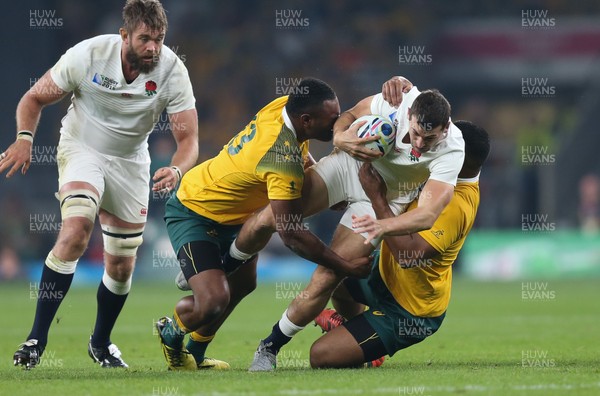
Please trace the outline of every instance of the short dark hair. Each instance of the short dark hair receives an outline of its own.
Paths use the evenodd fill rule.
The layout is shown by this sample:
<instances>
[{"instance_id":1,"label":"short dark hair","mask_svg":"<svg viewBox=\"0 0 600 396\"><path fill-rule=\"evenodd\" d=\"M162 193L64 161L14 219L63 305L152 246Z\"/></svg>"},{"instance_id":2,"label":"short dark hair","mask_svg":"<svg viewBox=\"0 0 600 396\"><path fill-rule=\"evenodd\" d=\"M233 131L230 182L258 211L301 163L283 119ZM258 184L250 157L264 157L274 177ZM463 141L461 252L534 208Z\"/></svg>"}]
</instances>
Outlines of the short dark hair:
<instances>
[{"instance_id":1,"label":"short dark hair","mask_svg":"<svg viewBox=\"0 0 600 396\"><path fill-rule=\"evenodd\" d=\"M314 111L321 106L324 101L337 99L334 91L328 84L321 80L309 77L307 78L303 78L298 85L289 96L288 101L286 104L286 110L290 116L299 116L304 113L313 114Z\"/></svg>"},{"instance_id":2,"label":"short dark hair","mask_svg":"<svg viewBox=\"0 0 600 396\"><path fill-rule=\"evenodd\" d=\"M167 18L162 4L157 0L127 0L123 9L122 18L123 16L123 27L128 33L132 33L137 28L141 25L145 25L153 31L166 31L168 26Z\"/></svg>"},{"instance_id":3,"label":"short dark hair","mask_svg":"<svg viewBox=\"0 0 600 396\"><path fill-rule=\"evenodd\" d=\"M490 153L490 141L489 136L485 129L468 121L460 120L453 123L461 130L465 145L465 157L463 167L472 170L476 170L480 169Z\"/></svg>"},{"instance_id":4,"label":"short dark hair","mask_svg":"<svg viewBox=\"0 0 600 396\"><path fill-rule=\"evenodd\" d=\"M451 106L445 97L437 90L425 90L419 94L412 104L409 110L409 116L415 116L419 125L426 131L431 131L439 126L445 127L449 122L451 111Z\"/></svg>"}]
</instances>

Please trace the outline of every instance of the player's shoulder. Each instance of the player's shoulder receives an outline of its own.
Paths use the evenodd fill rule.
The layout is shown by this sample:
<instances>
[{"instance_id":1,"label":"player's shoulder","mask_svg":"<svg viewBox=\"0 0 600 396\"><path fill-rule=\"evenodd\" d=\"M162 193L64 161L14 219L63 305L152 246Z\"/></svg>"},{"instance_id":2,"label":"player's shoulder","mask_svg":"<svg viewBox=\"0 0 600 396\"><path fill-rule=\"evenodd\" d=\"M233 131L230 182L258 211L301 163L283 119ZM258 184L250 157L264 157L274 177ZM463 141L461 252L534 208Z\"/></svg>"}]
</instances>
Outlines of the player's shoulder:
<instances>
[{"instance_id":1,"label":"player's shoulder","mask_svg":"<svg viewBox=\"0 0 600 396\"><path fill-rule=\"evenodd\" d=\"M120 45L121 37L115 34L107 34L93 37L82 41L73 46L70 50L72 52L78 56L85 57L89 57L93 54L95 58L101 59L114 51L116 46Z\"/></svg>"},{"instance_id":2,"label":"player's shoulder","mask_svg":"<svg viewBox=\"0 0 600 396\"><path fill-rule=\"evenodd\" d=\"M257 112L254 118L257 127L263 131L267 129L272 130L273 133L278 134L281 130L282 125L284 124L283 111L288 100L287 95L282 97L278 97L267 104Z\"/></svg>"},{"instance_id":3,"label":"player's shoulder","mask_svg":"<svg viewBox=\"0 0 600 396\"><path fill-rule=\"evenodd\" d=\"M179 55L168 46L164 44L161 49L161 59L160 63L166 64L168 68L175 66L181 68L185 68L184 62L180 59Z\"/></svg>"},{"instance_id":4,"label":"player's shoulder","mask_svg":"<svg viewBox=\"0 0 600 396\"><path fill-rule=\"evenodd\" d=\"M403 95L403 99L401 105L402 107L406 107L407 108L411 106L414 101L421 93L421 91L416 87L418 86L413 86L409 92Z\"/></svg>"},{"instance_id":5,"label":"player's shoulder","mask_svg":"<svg viewBox=\"0 0 600 396\"><path fill-rule=\"evenodd\" d=\"M105 34L92 37L84 40L75 45L74 47L94 49L108 48L112 48L116 45L120 44L122 40L120 35L114 34Z\"/></svg>"},{"instance_id":6,"label":"player's shoulder","mask_svg":"<svg viewBox=\"0 0 600 396\"><path fill-rule=\"evenodd\" d=\"M446 139L448 146L452 149L459 150L464 152L464 147L465 145L461 130L453 123L451 121L448 130L448 135Z\"/></svg>"},{"instance_id":7,"label":"player's shoulder","mask_svg":"<svg viewBox=\"0 0 600 396\"><path fill-rule=\"evenodd\" d=\"M277 116L281 115L283 109L288 102L289 96L283 96L276 98L267 104L262 108L258 111L257 115L268 115Z\"/></svg>"},{"instance_id":8,"label":"player's shoulder","mask_svg":"<svg viewBox=\"0 0 600 396\"><path fill-rule=\"evenodd\" d=\"M454 210L460 213L466 218L472 221L478 208L480 199L479 177L466 179L459 178L455 187L454 194L450 207L454 207Z\"/></svg>"}]
</instances>

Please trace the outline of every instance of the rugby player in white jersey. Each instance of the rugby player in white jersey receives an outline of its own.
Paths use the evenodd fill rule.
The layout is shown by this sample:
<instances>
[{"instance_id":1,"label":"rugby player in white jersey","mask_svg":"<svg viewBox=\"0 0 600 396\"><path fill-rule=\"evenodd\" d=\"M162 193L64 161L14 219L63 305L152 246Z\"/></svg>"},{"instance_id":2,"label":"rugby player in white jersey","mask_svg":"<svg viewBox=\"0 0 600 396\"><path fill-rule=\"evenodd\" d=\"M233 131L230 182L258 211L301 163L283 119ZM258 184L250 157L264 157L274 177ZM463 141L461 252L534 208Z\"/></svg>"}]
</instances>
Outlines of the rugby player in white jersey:
<instances>
[{"instance_id":1,"label":"rugby player in white jersey","mask_svg":"<svg viewBox=\"0 0 600 396\"><path fill-rule=\"evenodd\" d=\"M362 162L347 153L351 153L362 160L373 160L373 166L385 180L390 207L397 217L395 230L400 234L408 234L431 228L442 211L451 200L464 157L464 142L460 130L450 122L450 105L438 91L420 91L406 80L396 78L385 83L396 88L400 99L384 98L382 93L362 99L356 106L342 114L334 126L334 144L341 150L336 150L306 172L303 199L305 214L310 215L343 201L348 201L348 207L335 231L331 245L332 250L345 259L367 256L382 239L368 234L355 234L352 229L352 218L368 215L375 216L371 203L361 187L358 175ZM318 266L304 292L297 297L283 314L281 320L273 326L272 333L260 343L251 366L250 371L270 371L276 368L276 356L280 348L317 316L325 306L335 288L344 277L326 267ZM357 141L356 134L359 125L350 126L359 117L370 114L388 116L397 126L396 148L381 159L369 154ZM235 242L239 250L250 253L261 249L273 229L272 215L268 207L251 222L247 222ZM418 208L404 214L408 205L417 195L420 189ZM399 103L396 108L389 101ZM265 235L264 241L257 235Z\"/></svg>"},{"instance_id":2,"label":"rugby player in white jersey","mask_svg":"<svg viewBox=\"0 0 600 396\"><path fill-rule=\"evenodd\" d=\"M30 368L38 364L48 341L49 327L70 285L79 259L87 247L96 216L100 221L103 234L105 270L97 292L98 307L95 327L88 343L88 352L91 358L103 367L127 367L118 348L109 340L112 329L129 293L137 248L142 242L149 195L150 163L147 140L162 112L167 111L177 147L169 166L158 169L152 178L154 191L166 191L175 187L181 176L195 164L198 155L197 116L192 88L186 68L176 54L162 45L168 25L165 13L159 0L127 0L123 10L123 26L117 35L102 35L81 42L67 51L60 59L22 98L17 108L17 140L0 155L0 172L8 171L6 177L14 175L20 168L23 175L30 166L33 140L43 107L58 102L71 92L71 104L63 120L58 148L59 192L62 226L56 243L46 258L41 278L34 323L26 340L14 354L14 364Z\"/></svg>"}]
</instances>

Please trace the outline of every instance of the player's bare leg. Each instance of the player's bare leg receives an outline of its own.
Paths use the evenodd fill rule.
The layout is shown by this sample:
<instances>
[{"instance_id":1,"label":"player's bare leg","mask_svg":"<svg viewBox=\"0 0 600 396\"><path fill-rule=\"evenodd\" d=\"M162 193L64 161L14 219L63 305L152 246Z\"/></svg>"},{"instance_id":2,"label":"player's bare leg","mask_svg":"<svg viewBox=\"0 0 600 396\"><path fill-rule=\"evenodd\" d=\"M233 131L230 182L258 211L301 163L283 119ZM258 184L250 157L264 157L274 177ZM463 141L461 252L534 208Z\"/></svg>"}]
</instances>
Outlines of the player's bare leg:
<instances>
[{"instance_id":1,"label":"player's bare leg","mask_svg":"<svg viewBox=\"0 0 600 396\"><path fill-rule=\"evenodd\" d=\"M344 283L340 283L333 293L331 299L333 306L337 313L344 317L347 321L348 320L355 317L361 314L365 309L365 305L355 301L351 295L348 291Z\"/></svg>"},{"instance_id":2,"label":"player's bare leg","mask_svg":"<svg viewBox=\"0 0 600 396\"><path fill-rule=\"evenodd\" d=\"M193 241L183 245L178 253L178 259L182 268L187 272L188 282L194 295L182 298L176 305L172 321L169 317L163 317L158 321L157 326L162 348L170 370L197 370L197 363L193 356L186 348L183 343L186 334L218 320L225 311L230 301L230 289L223 266L220 249L216 244L206 241Z\"/></svg>"},{"instance_id":3,"label":"player's bare leg","mask_svg":"<svg viewBox=\"0 0 600 396\"><path fill-rule=\"evenodd\" d=\"M283 314L281 319L273 326L271 334L260 343L249 371L270 371L276 368L276 356L280 349L291 340L291 338L317 317L326 306L333 292L339 283L344 277L329 269L318 266L305 290L296 297ZM372 245L365 245L363 237L344 226L340 224L336 230L331 245L331 249L340 256L347 259L367 256L373 249Z\"/></svg>"},{"instance_id":4,"label":"player's bare leg","mask_svg":"<svg viewBox=\"0 0 600 396\"><path fill-rule=\"evenodd\" d=\"M39 286L34 323L25 343L15 352L13 359L15 365L21 365L28 369L33 367L38 363L47 343L49 328L60 306L70 287L78 260L83 254L88 244L93 227L98 199L98 191L88 183L80 182L72 182L64 185L60 190L62 220L61 229L55 244L45 261Z\"/></svg>"},{"instance_id":5,"label":"player's bare leg","mask_svg":"<svg viewBox=\"0 0 600 396\"><path fill-rule=\"evenodd\" d=\"M332 294L340 282L344 277L329 269L321 266L318 266L305 290L305 293L302 293L292 301L287 311L287 317L295 324L302 327L308 324L324 309ZM331 245L331 249L340 256L346 258L350 258L363 257L369 255L374 248L370 245L364 245L364 238L344 226L339 225L335 231Z\"/></svg>"},{"instance_id":6,"label":"player's bare leg","mask_svg":"<svg viewBox=\"0 0 600 396\"><path fill-rule=\"evenodd\" d=\"M229 316L240 301L256 289L256 270L258 255L245 263L238 269L232 273L227 275L227 280L230 292L230 298L228 306L220 317L208 324L204 325L192 332L186 346L188 351L193 355L197 363L199 369L213 368L218 369L228 369L230 364L214 359L205 357L206 350L218 330Z\"/></svg>"},{"instance_id":7,"label":"player's bare leg","mask_svg":"<svg viewBox=\"0 0 600 396\"><path fill-rule=\"evenodd\" d=\"M104 210L100 210L99 217L102 225L104 244L104 255L105 269L102 280L99 285L97 295L97 314L95 327L88 346L88 353L92 359L103 367L129 367L121 358L121 353L116 345L112 343L110 337L112 330L128 296L131 286L131 280L134 269L137 249L142 242L142 234L144 227L144 223L133 224L125 221Z\"/></svg>"},{"instance_id":8,"label":"player's bare leg","mask_svg":"<svg viewBox=\"0 0 600 396\"><path fill-rule=\"evenodd\" d=\"M310 353L310 363L312 368L330 368L353 367L361 367L365 361L364 353L356 340L344 326L338 326L320 338L311 346Z\"/></svg>"}]
</instances>

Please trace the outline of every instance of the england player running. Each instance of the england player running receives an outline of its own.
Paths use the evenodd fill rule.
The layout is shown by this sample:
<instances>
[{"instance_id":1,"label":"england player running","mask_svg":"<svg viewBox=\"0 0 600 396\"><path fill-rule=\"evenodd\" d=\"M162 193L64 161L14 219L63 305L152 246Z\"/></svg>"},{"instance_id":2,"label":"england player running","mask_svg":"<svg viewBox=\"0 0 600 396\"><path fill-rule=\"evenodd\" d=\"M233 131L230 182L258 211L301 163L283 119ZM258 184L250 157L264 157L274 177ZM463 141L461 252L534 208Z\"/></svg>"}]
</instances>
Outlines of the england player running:
<instances>
[{"instance_id":1,"label":"england player running","mask_svg":"<svg viewBox=\"0 0 600 396\"><path fill-rule=\"evenodd\" d=\"M369 163L361 167L361 183L373 206L377 220L368 215L353 221L355 232L368 232L370 238L384 237L379 256L375 258L370 276L366 279L347 278L333 294L334 305L347 321L332 310L326 310L314 320L326 331L334 329L314 343L309 354L312 368L343 367L356 367L366 362L376 361L385 355L391 356L398 351L422 341L436 332L441 325L450 299L452 278L452 266L473 225L479 204L479 176L490 149L489 137L484 129L465 121L458 121L454 124L461 129L465 144L465 158L452 199L430 229L409 235L404 235L404 227L398 221L386 200L386 187L384 181ZM416 201L409 206L408 213L417 207ZM364 312L364 305L369 306L368 310Z\"/></svg>"},{"instance_id":2,"label":"england player running","mask_svg":"<svg viewBox=\"0 0 600 396\"><path fill-rule=\"evenodd\" d=\"M261 109L243 130L231 139L217 156L195 167L184 176L176 194L167 203L165 214L169 236L193 295L182 298L176 305L173 319L163 316L157 324L164 355L171 370L228 369L228 363L205 357L206 348L219 328L240 300L255 288L257 255L240 253L232 242L244 223L256 212L270 203L274 217L274 228L287 246L300 256L347 275L367 275L370 269L369 260L364 256L348 262L335 254L303 225L301 190L304 182L304 164L308 151L308 139L328 141L332 138L334 124L340 113L339 102L333 90L325 83L316 79L308 78L302 80L293 94L276 99ZM191 334L186 347L183 342L186 334Z\"/></svg>"},{"instance_id":3,"label":"england player running","mask_svg":"<svg viewBox=\"0 0 600 396\"><path fill-rule=\"evenodd\" d=\"M162 112L168 113L177 147L170 166L158 169L153 177L155 191L173 188L185 172L196 163L198 151L195 101L187 71L180 59L163 44L167 28L167 18L159 0L127 0L123 10L123 26L117 35L102 35L81 42L67 51L60 59L22 98L17 108L17 140L0 157L0 173L8 169L7 177L14 175L20 168L23 175L30 166L33 140L43 106L58 102L71 92L71 105L62 121L61 135L58 147L59 192L62 226L56 243L46 258L41 278L34 323L26 340L14 354L14 364L31 368L38 364L47 344L49 328L60 305L70 286L77 263L87 246L96 216L101 223L104 245L105 271L97 293L98 308L95 326L88 344L89 356L103 367L127 367L117 346L111 342L110 334L129 293L137 248L141 245L146 218L149 193L150 163L147 140ZM52 288L52 293L42 293L47 288Z\"/></svg>"},{"instance_id":4,"label":"england player running","mask_svg":"<svg viewBox=\"0 0 600 396\"><path fill-rule=\"evenodd\" d=\"M334 144L343 149L335 151L306 172L306 189L303 193L308 214L313 214L346 199L350 203L334 234L331 247L334 252L347 259L368 256L381 239L352 233L352 216L375 215L369 199L362 188L358 176L362 163L342 150L351 151L345 141L356 140L357 125L350 125L361 116L370 114L387 116L397 124L396 147L386 157L373 162L373 166L380 172L387 186L387 197L398 222L398 227L405 234L429 229L451 199L464 156L464 143L460 130L450 122L450 105L438 91L420 91L406 80L393 79L385 84L399 85L398 91L403 98L397 108L388 103L381 94L368 97L360 101L356 106L342 114L335 126ZM272 334L260 342L250 371L270 371L276 367L276 356L280 348L317 316L325 306L331 294L344 276L319 265L302 296L295 299L283 314L281 320L273 326ZM257 251L263 246L273 228L272 216L268 207L248 224L247 234L243 229L235 244L242 252ZM408 213L403 212L416 195L423 184L422 191L416 209Z\"/></svg>"}]
</instances>

